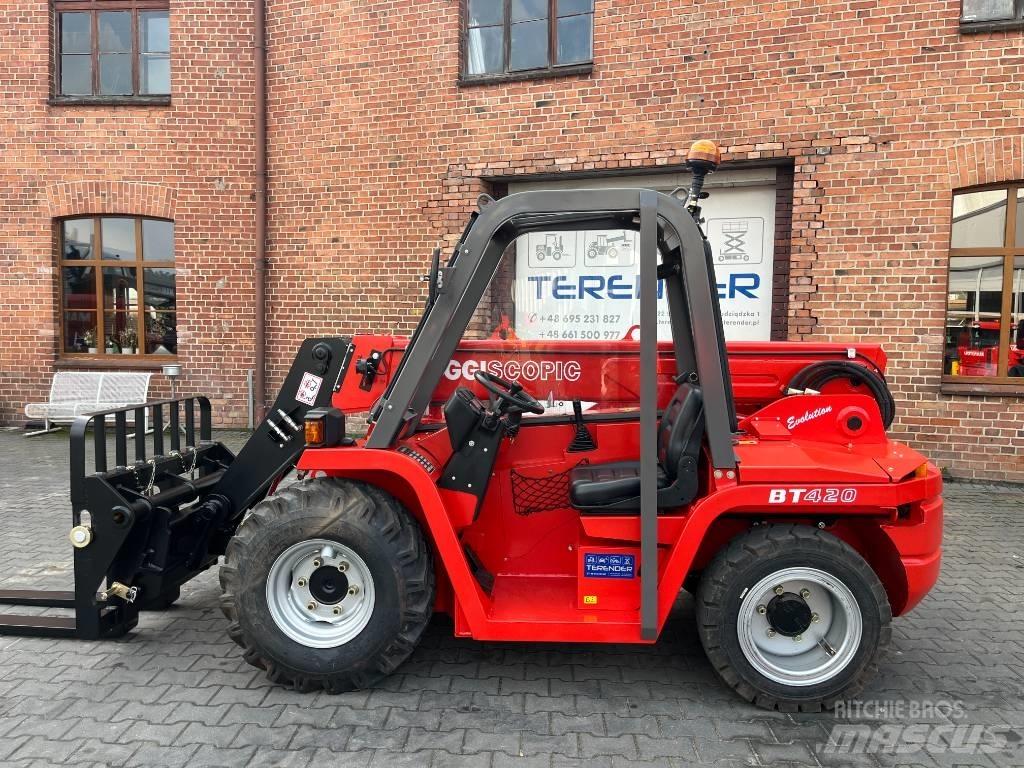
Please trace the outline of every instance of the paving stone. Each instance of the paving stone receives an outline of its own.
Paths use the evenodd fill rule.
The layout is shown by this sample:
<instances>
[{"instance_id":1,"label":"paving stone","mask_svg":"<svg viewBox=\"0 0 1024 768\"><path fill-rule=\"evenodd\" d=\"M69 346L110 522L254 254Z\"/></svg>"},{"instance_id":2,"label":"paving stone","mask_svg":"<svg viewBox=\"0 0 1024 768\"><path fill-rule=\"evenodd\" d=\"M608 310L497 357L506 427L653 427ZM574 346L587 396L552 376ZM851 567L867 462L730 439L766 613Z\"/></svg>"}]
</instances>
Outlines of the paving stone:
<instances>
[{"instance_id":1,"label":"paving stone","mask_svg":"<svg viewBox=\"0 0 1024 768\"><path fill-rule=\"evenodd\" d=\"M491 644L453 638L450 620L438 616L407 663L373 689L342 694L302 693L275 686L242 660L240 650L226 637L215 568L185 585L179 605L170 611L143 612L138 629L121 641L89 643L57 639L0 637L0 765L55 765L242 766L440 767L603 768L658 766L852 766L862 768L1024 765L1024 751L1014 749L995 754L828 754L823 750L833 725L858 721L825 715L794 715L756 710L724 687L706 661L693 625L693 597L681 595L660 641L652 647L543 644ZM864 702L962 701L960 717L941 721L1024 729L1024 598L1016 587L1024 573L1024 489L951 483L946 486L946 546L940 584L911 614L894 620L892 641L878 675L858 698ZM31 441L0 431L0 541L0 588L69 587L71 555L63 542L70 510L66 491L67 437L49 436ZM41 475L54 479L46 484L9 479Z\"/></svg>"}]
</instances>

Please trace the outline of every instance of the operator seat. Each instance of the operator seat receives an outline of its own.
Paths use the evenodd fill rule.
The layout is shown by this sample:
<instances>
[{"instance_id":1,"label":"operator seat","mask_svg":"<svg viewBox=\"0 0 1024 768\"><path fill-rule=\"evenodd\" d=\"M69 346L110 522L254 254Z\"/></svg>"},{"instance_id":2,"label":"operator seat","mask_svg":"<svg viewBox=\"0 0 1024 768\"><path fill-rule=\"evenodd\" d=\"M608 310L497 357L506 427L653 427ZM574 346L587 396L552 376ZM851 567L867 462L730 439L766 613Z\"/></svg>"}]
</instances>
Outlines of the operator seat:
<instances>
[{"instance_id":1,"label":"operator seat","mask_svg":"<svg viewBox=\"0 0 1024 768\"><path fill-rule=\"evenodd\" d=\"M687 505L698 493L698 465L705 429L702 393L698 386L683 382L664 411L657 430L658 447L657 500L659 509ZM580 465L571 471L569 478L570 499L574 508L589 514L632 514L640 509L640 461Z\"/></svg>"}]
</instances>

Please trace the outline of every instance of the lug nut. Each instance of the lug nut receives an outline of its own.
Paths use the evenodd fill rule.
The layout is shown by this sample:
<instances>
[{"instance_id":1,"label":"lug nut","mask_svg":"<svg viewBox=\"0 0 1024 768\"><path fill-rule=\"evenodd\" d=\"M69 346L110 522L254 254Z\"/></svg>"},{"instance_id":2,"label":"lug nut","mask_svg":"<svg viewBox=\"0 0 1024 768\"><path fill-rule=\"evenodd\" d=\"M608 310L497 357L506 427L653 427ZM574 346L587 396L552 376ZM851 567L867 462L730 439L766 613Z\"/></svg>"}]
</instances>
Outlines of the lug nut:
<instances>
[{"instance_id":1,"label":"lug nut","mask_svg":"<svg viewBox=\"0 0 1024 768\"><path fill-rule=\"evenodd\" d=\"M812 613L811 620L812 622L817 623L820 621L820 616L816 613Z\"/></svg>"},{"instance_id":2,"label":"lug nut","mask_svg":"<svg viewBox=\"0 0 1024 768\"><path fill-rule=\"evenodd\" d=\"M305 587L306 585L306 580L303 578L299 578L296 584L300 587Z\"/></svg>"},{"instance_id":3,"label":"lug nut","mask_svg":"<svg viewBox=\"0 0 1024 768\"><path fill-rule=\"evenodd\" d=\"M315 611L318 605L314 602L310 602L307 606L308 611Z\"/></svg>"},{"instance_id":4,"label":"lug nut","mask_svg":"<svg viewBox=\"0 0 1024 768\"><path fill-rule=\"evenodd\" d=\"M318 558L313 560L312 564L314 568L316 568L320 567L322 563L320 559Z\"/></svg>"},{"instance_id":5,"label":"lug nut","mask_svg":"<svg viewBox=\"0 0 1024 768\"><path fill-rule=\"evenodd\" d=\"M775 637L776 633L775 629L769 628L767 631L767 635L770 639L771 638Z\"/></svg>"},{"instance_id":6,"label":"lug nut","mask_svg":"<svg viewBox=\"0 0 1024 768\"><path fill-rule=\"evenodd\" d=\"M354 584L349 587L348 591L348 595L352 596L356 595L359 591L359 587Z\"/></svg>"},{"instance_id":7,"label":"lug nut","mask_svg":"<svg viewBox=\"0 0 1024 768\"><path fill-rule=\"evenodd\" d=\"M348 570L349 566L348 562L343 561L339 563L337 567L340 572L345 572Z\"/></svg>"},{"instance_id":8,"label":"lug nut","mask_svg":"<svg viewBox=\"0 0 1024 768\"><path fill-rule=\"evenodd\" d=\"M337 607L334 607L332 613L336 616L340 615L342 613L342 609L340 607L336 606Z\"/></svg>"},{"instance_id":9,"label":"lug nut","mask_svg":"<svg viewBox=\"0 0 1024 768\"><path fill-rule=\"evenodd\" d=\"M776 595L781 595L784 593L784 589L782 585L778 585L773 590Z\"/></svg>"},{"instance_id":10,"label":"lug nut","mask_svg":"<svg viewBox=\"0 0 1024 768\"><path fill-rule=\"evenodd\" d=\"M802 639L802 634L798 634L793 637L795 642L801 642L803 638Z\"/></svg>"},{"instance_id":11,"label":"lug nut","mask_svg":"<svg viewBox=\"0 0 1024 768\"><path fill-rule=\"evenodd\" d=\"M801 590L800 595L805 600L810 597L810 591L805 588Z\"/></svg>"},{"instance_id":12,"label":"lug nut","mask_svg":"<svg viewBox=\"0 0 1024 768\"><path fill-rule=\"evenodd\" d=\"M758 604L757 609L758 614L763 615L767 614L766 613L766 606L764 605L759 605Z\"/></svg>"}]
</instances>

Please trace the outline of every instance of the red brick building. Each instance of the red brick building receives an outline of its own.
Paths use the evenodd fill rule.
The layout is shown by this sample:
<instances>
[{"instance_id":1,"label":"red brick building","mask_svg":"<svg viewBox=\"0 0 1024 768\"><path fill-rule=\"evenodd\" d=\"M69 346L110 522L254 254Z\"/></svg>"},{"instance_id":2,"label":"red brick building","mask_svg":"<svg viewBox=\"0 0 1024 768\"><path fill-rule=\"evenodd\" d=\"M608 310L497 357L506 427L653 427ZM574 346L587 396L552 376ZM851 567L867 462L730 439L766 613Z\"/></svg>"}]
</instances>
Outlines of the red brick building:
<instances>
[{"instance_id":1,"label":"red brick building","mask_svg":"<svg viewBox=\"0 0 1024 768\"><path fill-rule=\"evenodd\" d=\"M266 256L266 390L272 396L300 339L312 334L411 330L421 304L423 273L433 246L456 240L478 196L540 185L646 183L665 188L679 174L692 139L713 137L725 150L720 189L756 188L771 211L762 240L771 265L770 315L759 332L777 338L880 342L890 355L889 379L899 407L895 430L957 476L1024 481L1016 329L1024 314L1024 21L1021 1L791 3L745 6L713 0L704 3L590 0L449 0L298 3L266 0L267 223ZM259 196L254 3L149 0L9 2L0 9L0 380L0 422L21 423L23 403L44 398L53 372L60 369L183 366L185 388L211 393L224 423L245 423L247 374L256 364L257 221Z\"/></svg>"}]
</instances>

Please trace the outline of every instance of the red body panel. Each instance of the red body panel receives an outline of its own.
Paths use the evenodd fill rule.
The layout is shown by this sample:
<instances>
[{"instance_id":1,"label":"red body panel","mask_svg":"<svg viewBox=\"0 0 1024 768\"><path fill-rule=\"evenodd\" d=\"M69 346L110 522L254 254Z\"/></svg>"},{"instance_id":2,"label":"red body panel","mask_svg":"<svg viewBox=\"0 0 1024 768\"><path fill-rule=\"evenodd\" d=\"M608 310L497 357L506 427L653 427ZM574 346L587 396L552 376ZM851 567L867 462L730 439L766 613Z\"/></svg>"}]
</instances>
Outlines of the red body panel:
<instances>
[{"instance_id":1,"label":"red body panel","mask_svg":"<svg viewBox=\"0 0 1024 768\"><path fill-rule=\"evenodd\" d=\"M422 431L402 441L399 447L427 460L434 470L399 452L350 447L306 450L298 468L365 480L391 493L417 517L435 548L439 588L437 609L453 614L457 634L479 639L588 642L651 642L640 637L637 578L589 578L584 571L585 556L633 557L638 564L640 531L638 515L583 515L569 506L566 475L580 461L600 462L633 459L640 455L637 420L589 422L598 448L584 456L566 451L575 429L568 423L525 421L517 437L503 441L482 503L468 494L438 489L439 472L452 453L445 428ZM710 554L701 545L744 531L753 520L775 519L815 524L826 519L831 530L860 551L881 576L897 615L914 606L937 579L941 547L941 479L937 470L911 449L885 439L875 401L860 395L787 396L747 418L748 433L736 443L739 473L704 473L699 499L688 507L665 511L658 519L659 564L658 585L659 630L665 623L687 573L703 566ZM494 589L487 595L472 572L467 549L494 578ZM852 410L865 422L851 436L840 415ZM762 437L755 423L782 425ZM524 502L523 483L542 489ZM831 410L803 421L806 415L830 406Z\"/></svg>"}]
</instances>

